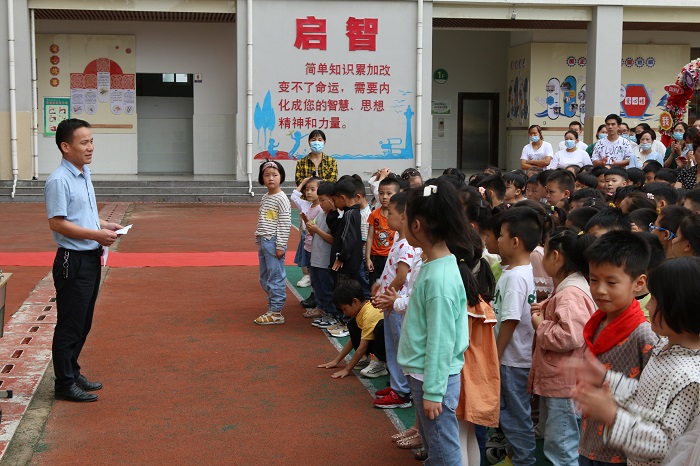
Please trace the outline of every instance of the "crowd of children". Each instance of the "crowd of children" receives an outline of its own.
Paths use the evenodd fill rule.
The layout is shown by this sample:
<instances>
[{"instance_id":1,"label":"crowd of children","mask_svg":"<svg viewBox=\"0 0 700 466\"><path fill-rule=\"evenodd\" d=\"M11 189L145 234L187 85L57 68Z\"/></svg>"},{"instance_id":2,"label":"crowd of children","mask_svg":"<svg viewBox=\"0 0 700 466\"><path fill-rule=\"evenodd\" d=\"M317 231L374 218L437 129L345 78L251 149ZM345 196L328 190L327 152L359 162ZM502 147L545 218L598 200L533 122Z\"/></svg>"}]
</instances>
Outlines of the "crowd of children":
<instances>
[{"instance_id":1,"label":"crowd of children","mask_svg":"<svg viewBox=\"0 0 700 466\"><path fill-rule=\"evenodd\" d=\"M538 128L531 128L531 149L523 151L523 168L506 173L492 167L467 179L454 168L424 183L415 169L398 176L383 168L371 178L372 204L365 199L366 185L357 175L344 176L334 183L312 177L304 179L292 195L308 234L297 254L309 268L316 304L303 314L332 335L351 337L337 357L318 368L340 368L331 377L343 378L362 365L362 377L390 376L387 388L377 391L373 406L386 409L416 406L416 425L391 437L399 448L418 448L416 457L434 465L535 464L536 437L544 438L544 457L554 465L637 465L690 464L700 456L700 322L695 311L700 292L695 286L700 270L700 187L677 184L677 170L684 170L687 179L697 171L692 150L674 146L660 156L653 130L638 127L638 147L618 133L623 124L617 115L608 116L604 136L586 153L578 142L580 123L567 131L562 147L555 155ZM281 311L285 295L284 255L290 224L290 204L279 188L285 169L276 161L261 164L259 181L269 189L262 200L256 236L259 246L261 284L268 296L268 311L254 321L262 325L284 323ZM700 147L700 132L688 143Z\"/></svg>"}]
</instances>

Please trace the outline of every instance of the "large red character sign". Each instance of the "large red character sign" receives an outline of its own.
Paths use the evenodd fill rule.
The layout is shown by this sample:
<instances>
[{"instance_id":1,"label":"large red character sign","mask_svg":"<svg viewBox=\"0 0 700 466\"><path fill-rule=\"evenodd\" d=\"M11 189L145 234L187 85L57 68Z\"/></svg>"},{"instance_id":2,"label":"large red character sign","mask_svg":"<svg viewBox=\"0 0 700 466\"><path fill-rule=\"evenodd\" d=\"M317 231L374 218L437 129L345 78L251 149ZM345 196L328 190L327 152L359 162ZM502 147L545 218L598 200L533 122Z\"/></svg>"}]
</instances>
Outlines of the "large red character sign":
<instances>
[{"instance_id":1,"label":"large red character sign","mask_svg":"<svg viewBox=\"0 0 700 466\"><path fill-rule=\"evenodd\" d=\"M295 47L302 50L309 50L313 49L322 50L327 50L326 19L317 18L314 16L308 16L305 18L296 18L296 38L294 44ZM346 35L349 39L349 51L376 51L376 41L378 30L378 18L361 18L349 17L346 23Z\"/></svg>"},{"instance_id":2,"label":"large red character sign","mask_svg":"<svg viewBox=\"0 0 700 466\"><path fill-rule=\"evenodd\" d=\"M315 49L322 50L326 50L327 46L326 27L326 19L318 19L313 16L308 16L305 18L296 18L296 39L294 45L297 48L304 50Z\"/></svg>"},{"instance_id":3,"label":"large red character sign","mask_svg":"<svg viewBox=\"0 0 700 466\"><path fill-rule=\"evenodd\" d=\"M376 51L376 38L378 30L378 19L374 18L361 18L349 17L346 24L347 35L349 39L349 50L352 51L364 50L369 51Z\"/></svg>"}]
</instances>

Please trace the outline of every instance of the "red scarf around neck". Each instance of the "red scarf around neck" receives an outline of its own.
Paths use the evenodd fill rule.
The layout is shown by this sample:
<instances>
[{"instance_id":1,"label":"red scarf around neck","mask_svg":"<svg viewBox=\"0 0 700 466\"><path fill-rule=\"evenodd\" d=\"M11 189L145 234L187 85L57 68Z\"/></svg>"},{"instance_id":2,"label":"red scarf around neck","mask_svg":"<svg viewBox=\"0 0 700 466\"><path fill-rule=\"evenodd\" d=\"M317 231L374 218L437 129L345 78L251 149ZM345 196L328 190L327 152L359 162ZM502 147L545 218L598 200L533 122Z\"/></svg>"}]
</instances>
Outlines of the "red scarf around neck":
<instances>
[{"instance_id":1,"label":"red scarf around neck","mask_svg":"<svg viewBox=\"0 0 700 466\"><path fill-rule=\"evenodd\" d=\"M644 314L638 301L634 299L630 306L604 328L599 334L594 343L594 335L601 322L604 320L607 314L599 309L594 313L586 324L583 333L586 344L589 350L596 356L606 352L625 339L640 325L646 321Z\"/></svg>"}]
</instances>

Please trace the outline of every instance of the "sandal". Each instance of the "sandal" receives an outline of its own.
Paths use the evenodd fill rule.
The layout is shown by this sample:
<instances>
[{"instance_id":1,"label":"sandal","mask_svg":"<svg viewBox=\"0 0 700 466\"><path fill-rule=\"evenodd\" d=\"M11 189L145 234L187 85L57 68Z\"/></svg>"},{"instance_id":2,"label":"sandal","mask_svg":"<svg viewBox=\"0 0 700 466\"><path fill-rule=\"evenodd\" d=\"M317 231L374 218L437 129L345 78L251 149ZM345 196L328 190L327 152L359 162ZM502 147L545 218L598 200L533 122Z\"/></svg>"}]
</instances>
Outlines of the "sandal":
<instances>
[{"instance_id":1,"label":"sandal","mask_svg":"<svg viewBox=\"0 0 700 466\"><path fill-rule=\"evenodd\" d=\"M308 309L303 313L303 317L308 318L314 318L325 317L326 314L318 308L313 308L315 309Z\"/></svg>"},{"instance_id":2,"label":"sandal","mask_svg":"<svg viewBox=\"0 0 700 466\"><path fill-rule=\"evenodd\" d=\"M396 442L397 447L404 449L411 449L418 448L422 447L423 443L422 444L422 439L419 433L414 434L416 435L402 438Z\"/></svg>"},{"instance_id":3,"label":"sandal","mask_svg":"<svg viewBox=\"0 0 700 466\"><path fill-rule=\"evenodd\" d=\"M281 313L277 312L267 312L254 320L254 323L261 325L283 324L285 320Z\"/></svg>"},{"instance_id":4,"label":"sandal","mask_svg":"<svg viewBox=\"0 0 700 466\"><path fill-rule=\"evenodd\" d=\"M420 432L419 431L415 426L412 427L402 432L392 435L391 438L393 442L396 442L405 438L408 437L412 436Z\"/></svg>"}]
</instances>

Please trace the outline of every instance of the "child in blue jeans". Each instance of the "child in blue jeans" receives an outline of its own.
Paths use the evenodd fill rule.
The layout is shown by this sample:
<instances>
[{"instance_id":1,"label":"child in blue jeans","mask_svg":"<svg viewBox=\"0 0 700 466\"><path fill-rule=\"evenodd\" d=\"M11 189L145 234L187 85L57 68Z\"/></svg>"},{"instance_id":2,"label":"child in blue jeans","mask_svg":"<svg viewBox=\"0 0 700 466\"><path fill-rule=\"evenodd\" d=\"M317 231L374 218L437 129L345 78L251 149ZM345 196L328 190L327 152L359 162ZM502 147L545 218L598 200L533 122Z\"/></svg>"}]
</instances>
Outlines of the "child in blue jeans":
<instances>
[{"instance_id":1,"label":"child in blue jeans","mask_svg":"<svg viewBox=\"0 0 700 466\"><path fill-rule=\"evenodd\" d=\"M437 180L435 184L410 190L406 209L408 222L406 238L411 246L422 248L426 258L414 286L402 327L397 358L407 376L415 404L421 434L427 454L426 464L461 465L462 459L456 410L460 391L460 372L464 363L464 352L468 345L466 286L463 277L470 273L465 266L460 268L456 259L447 246L447 242L462 244L465 240L463 234L467 227L454 186L446 181Z\"/></svg>"}]
</instances>

